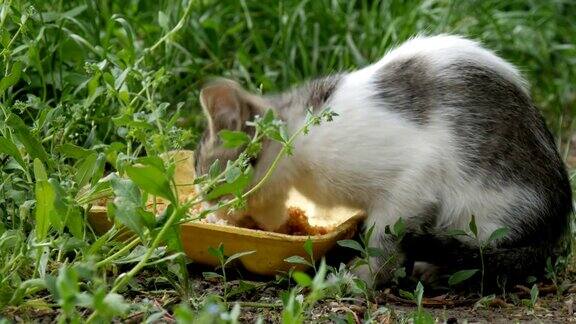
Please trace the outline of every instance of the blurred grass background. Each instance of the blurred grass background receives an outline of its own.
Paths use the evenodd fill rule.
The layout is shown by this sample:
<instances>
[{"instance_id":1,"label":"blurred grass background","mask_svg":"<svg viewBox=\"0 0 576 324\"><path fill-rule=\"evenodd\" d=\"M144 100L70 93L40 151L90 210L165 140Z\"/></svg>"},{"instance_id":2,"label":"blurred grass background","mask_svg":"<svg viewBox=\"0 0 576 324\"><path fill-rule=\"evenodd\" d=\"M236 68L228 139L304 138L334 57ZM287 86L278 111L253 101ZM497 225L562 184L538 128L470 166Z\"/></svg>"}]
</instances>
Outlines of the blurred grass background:
<instances>
[{"instance_id":1,"label":"blurred grass background","mask_svg":"<svg viewBox=\"0 0 576 324\"><path fill-rule=\"evenodd\" d=\"M266 92L279 90L309 78L338 71L352 70L378 60L392 47L417 34L455 33L478 40L518 66L530 81L535 99L556 134L570 127L576 101L576 0L515 0L501 1L495 0L469 1L439 0L371 1L367 0L325 1L255 1L243 0L213 1L203 0L195 2L190 18L182 30L163 47L146 58L148 69L165 69L171 77L170 86L158 95L172 103L185 102L187 111L199 113L196 97L201 82L212 75L236 78L253 90L261 87ZM97 63L113 57L121 69L130 63L122 59L128 52L137 53L154 42L183 15L183 1L132 1L37 1L33 3L35 10L43 13L44 24L38 21L26 35L37 49L40 63L27 66L25 73L29 83L21 88L21 95L31 93L42 97L37 76L42 73L50 91L44 99L55 103L65 100L76 100L86 94L79 91L69 96L79 84L91 76L85 69L85 62ZM15 29L9 22L4 24L4 33ZM25 11L30 4L22 1L21 10ZM127 35L126 24L133 31L133 35Z\"/></svg>"},{"instance_id":2,"label":"blurred grass background","mask_svg":"<svg viewBox=\"0 0 576 324\"><path fill-rule=\"evenodd\" d=\"M279 90L308 78L338 71L356 69L377 60L392 47L417 34L457 33L478 40L518 66L530 81L536 102L543 110L556 133L569 125L576 108L576 1L537 1L516 0L506 1L453 1L449 0L415 1L242 1L206 2L198 6L178 42L185 50L174 61L170 55L166 56L165 65L174 64L173 71L181 74L177 90L184 89L180 96L197 91L198 81L209 75L223 75L241 80L253 89L263 85L264 91ZM170 7L168 3L160 2L158 8L135 9L134 16L154 20L138 13L143 11L152 13ZM179 8L173 7L169 13L177 18ZM142 24L142 36L146 30L152 31L153 27Z\"/></svg>"}]
</instances>

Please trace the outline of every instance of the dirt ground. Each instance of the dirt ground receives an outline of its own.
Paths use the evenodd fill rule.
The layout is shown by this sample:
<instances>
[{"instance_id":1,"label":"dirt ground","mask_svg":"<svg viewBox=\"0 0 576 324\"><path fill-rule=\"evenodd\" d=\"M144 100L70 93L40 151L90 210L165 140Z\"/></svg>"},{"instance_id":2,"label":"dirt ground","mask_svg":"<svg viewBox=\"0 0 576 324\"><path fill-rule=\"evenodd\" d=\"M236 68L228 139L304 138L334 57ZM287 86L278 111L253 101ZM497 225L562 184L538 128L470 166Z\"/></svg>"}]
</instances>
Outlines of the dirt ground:
<instances>
[{"instance_id":1,"label":"dirt ground","mask_svg":"<svg viewBox=\"0 0 576 324\"><path fill-rule=\"evenodd\" d=\"M426 293L423 302L424 309L433 315L438 323L563 323L576 322L574 313L576 296L576 284L565 285L561 294L552 284L539 284L540 295L534 307L526 306L522 300L530 298L529 288L518 286L506 295L506 299L498 296L481 300L476 296L452 293ZM400 297L396 290L386 289L378 291L368 306L363 298L328 298L317 303L309 314L309 319L316 323L346 323L347 317L358 324L370 314L377 323L389 323L404 322L417 309L412 301ZM267 278L255 278L243 273L234 273L228 283L229 304L240 303L242 309L240 318L241 322L251 323L261 318L267 323L280 323L282 307L279 294L288 288L287 283ZM158 274L144 272L138 279L138 289L126 294L130 300L144 306L140 310L134 309L129 316L117 323L138 323L152 315L155 323L173 323L172 308L181 302L179 295L165 282L157 282ZM57 304L51 307L25 308L13 308L1 311L9 320L21 323L35 322L46 323L53 322L58 315ZM192 291L196 294L189 299L192 304L198 306L211 294L223 295L224 289L222 283L202 279L201 270L192 268ZM247 291L241 292L242 288Z\"/></svg>"},{"instance_id":2,"label":"dirt ground","mask_svg":"<svg viewBox=\"0 0 576 324\"><path fill-rule=\"evenodd\" d=\"M573 305L576 294L576 286L571 286L560 295L553 285L540 285L541 294L533 309L523 304L522 299L530 299L529 288L525 287L518 287L504 299L500 297L488 298L483 301L476 297L466 297L454 293L425 295L423 302L424 308L433 315L437 322L444 323L530 323L559 323L576 322ZM416 306L412 301L399 297L397 293L387 289L377 292L374 300L368 307L363 299L344 298L339 300L335 299L329 299L319 302L310 313L312 321L324 323L334 322L338 319L345 319L350 315L358 324L370 313L382 313L374 318L379 323L390 323L401 322L416 310ZM280 319L279 315L281 308L263 307L263 305L273 305L279 302L277 297L282 288L273 285L269 285L259 292L255 291L240 297L243 306L242 319L250 323L260 316L268 323L278 323ZM256 307L251 307L249 303L255 303Z\"/></svg>"}]
</instances>

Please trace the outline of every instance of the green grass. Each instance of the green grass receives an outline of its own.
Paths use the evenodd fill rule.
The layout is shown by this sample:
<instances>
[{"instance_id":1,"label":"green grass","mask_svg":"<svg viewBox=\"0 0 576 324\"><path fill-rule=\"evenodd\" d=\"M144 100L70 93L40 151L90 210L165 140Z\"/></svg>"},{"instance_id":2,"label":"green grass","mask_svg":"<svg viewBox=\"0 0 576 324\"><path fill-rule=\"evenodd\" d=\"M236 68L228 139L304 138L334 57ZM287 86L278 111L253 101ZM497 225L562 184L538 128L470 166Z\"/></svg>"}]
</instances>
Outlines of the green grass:
<instances>
[{"instance_id":1,"label":"green grass","mask_svg":"<svg viewBox=\"0 0 576 324\"><path fill-rule=\"evenodd\" d=\"M178 253L180 248L173 224L181 220L188 204L176 204L159 222L143 211L141 191L173 199L169 179L171 164L137 158L157 155L170 149L194 148L204 124L197 98L201 84L212 75L236 79L253 91L275 92L316 76L354 69L378 60L387 50L416 34L458 33L478 40L521 68L530 83L533 97L542 110L564 156L568 157L576 110L576 2L569 0L407 1L250 1L100 1L36 1L2 0L0 8L0 314L28 314L39 309L55 311L59 319L103 321L126 318L145 308L133 295L143 292L135 280L144 269L161 279L164 288L176 297L163 305L181 319L198 314L205 317L209 300L188 277L185 259ZM113 191L119 200L115 205L117 227L98 238L86 223L86 211L91 200ZM328 296L322 277L316 282L297 286L317 287L300 307L294 297L303 290L291 290L285 300L283 316L309 317L309 301ZM120 244L113 239L124 225L140 234L130 245ZM236 311L219 300L215 303L232 323ZM130 180L106 180L105 175L115 171L128 174ZM261 128L268 136L275 130L269 121L262 121ZM224 172L244 171L243 160ZM217 177L203 181L216 185L222 181ZM154 182L146 178L152 171L159 175ZM168 250L159 247L161 240L168 242ZM244 173L235 177L238 189Z\"/></svg>"}]
</instances>

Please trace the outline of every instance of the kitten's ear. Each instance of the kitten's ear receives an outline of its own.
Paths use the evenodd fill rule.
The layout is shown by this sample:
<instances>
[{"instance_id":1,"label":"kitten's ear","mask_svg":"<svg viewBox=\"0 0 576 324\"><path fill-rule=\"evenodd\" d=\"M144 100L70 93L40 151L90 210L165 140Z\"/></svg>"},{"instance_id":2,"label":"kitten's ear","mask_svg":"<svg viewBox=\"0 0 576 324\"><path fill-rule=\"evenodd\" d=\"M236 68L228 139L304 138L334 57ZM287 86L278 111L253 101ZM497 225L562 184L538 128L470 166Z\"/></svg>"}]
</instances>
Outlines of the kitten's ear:
<instances>
[{"instance_id":1,"label":"kitten's ear","mask_svg":"<svg viewBox=\"0 0 576 324\"><path fill-rule=\"evenodd\" d=\"M249 94L233 81L221 79L211 83L202 89L200 96L200 102L208 120L208 125L211 136L216 136L218 132L224 129L237 131L243 129L247 121L253 119L255 115L262 114L265 110L264 100L258 96Z\"/></svg>"}]
</instances>

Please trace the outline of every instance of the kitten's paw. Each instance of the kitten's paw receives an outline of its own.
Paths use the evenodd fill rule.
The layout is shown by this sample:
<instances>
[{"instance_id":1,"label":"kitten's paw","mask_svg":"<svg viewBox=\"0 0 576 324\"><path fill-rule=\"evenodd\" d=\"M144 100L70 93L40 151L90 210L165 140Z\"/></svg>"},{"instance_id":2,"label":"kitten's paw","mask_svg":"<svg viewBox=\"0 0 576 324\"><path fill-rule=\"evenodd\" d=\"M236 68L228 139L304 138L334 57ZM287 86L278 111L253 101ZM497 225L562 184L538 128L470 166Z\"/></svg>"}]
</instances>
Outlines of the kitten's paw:
<instances>
[{"instance_id":1,"label":"kitten's paw","mask_svg":"<svg viewBox=\"0 0 576 324\"><path fill-rule=\"evenodd\" d=\"M429 284L435 282L438 278L441 272L441 268L435 265L425 262L415 262L412 274L412 277L417 279L425 284Z\"/></svg>"}]
</instances>

